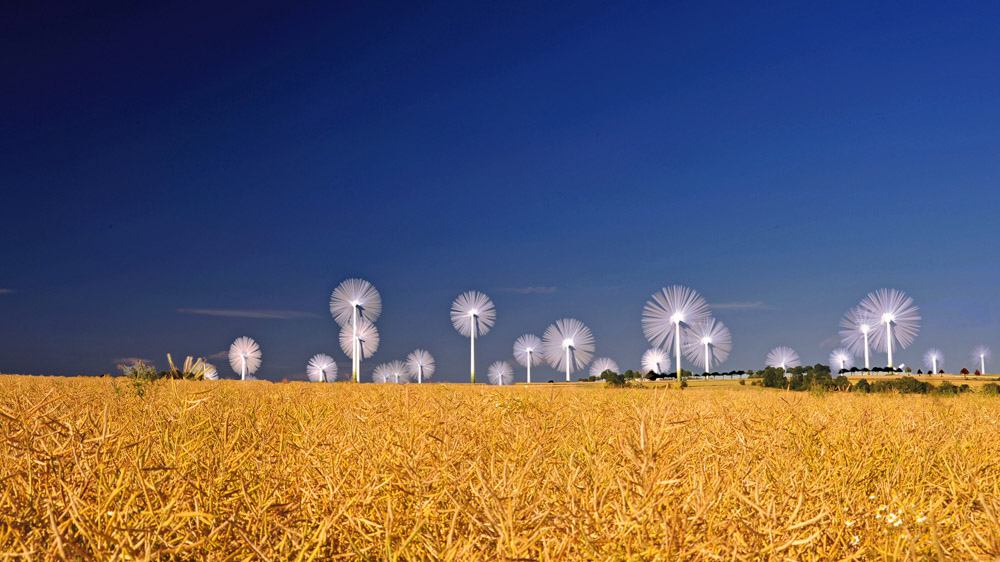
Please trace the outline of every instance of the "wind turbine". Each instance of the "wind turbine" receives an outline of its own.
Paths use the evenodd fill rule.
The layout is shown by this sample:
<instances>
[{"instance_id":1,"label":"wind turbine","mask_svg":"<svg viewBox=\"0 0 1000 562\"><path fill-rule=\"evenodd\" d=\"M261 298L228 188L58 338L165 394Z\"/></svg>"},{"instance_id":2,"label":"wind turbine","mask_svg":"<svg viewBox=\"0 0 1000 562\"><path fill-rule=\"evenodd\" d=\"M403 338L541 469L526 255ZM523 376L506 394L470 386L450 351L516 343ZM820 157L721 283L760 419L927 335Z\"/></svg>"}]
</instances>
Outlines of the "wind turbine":
<instances>
[{"instance_id":1,"label":"wind turbine","mask_svg":"<svg viewBox=\"0 0 1000 562\"><path fill-rule=\"evenodd\" d=\"M641 358L641 368L644 375L650 372L661 375L669 371L671 366L671 361L667 352L661 348L655 347L645 351Z\"/></svg>"},{"instance_id":2,"label":"wind turbine","mask_svg":"<svg viewBox=\"0 0 1000 562\"><path fill-rule=\"evenodd\" d=\"M336 381L338 368L336 363L333 358L325 354L317 354L311 358L307 365L307 377L312 382L332 382Z\"/></svg>"},{"instance_id":3,"label":"wind turbine","mask_svg":"<svg viewBox=\"0 0 1000 562\"><path fill-rule=\"evenodd\" d=\"M542 340L533 334L524 334L515 341L513 348L513 354L517 363L527 368L527 383L531 384L531 366L540 364L545 360L542 351Z\"/></svg>"},{"instance_id":4,"label":"wind turbine","mask_svg":"<svg viewBox=\"0 0 1000 562\"><path fill-rule=\"evenodd\" d=\"M508 362L504 361L495 361L489 368L487 373L489 382L494 385L509 385L513 384L514 373L512 368Z\"/></svg>"},{"instance_id":5,"label":"wind turbine","mask_svg":"<svg viewBox=\"0 0 1000 562\"><path fill-rule=\"evenodd\" d=\"M924 355L924 360L925 366L931 370L931 374L938 374L939 366L943 366L943 354L938 348L930 348Z\"/></svg>"},{"instance_id":6,"label":"wind turbine","mask_svg":"<svg viewBox=\"0 0 1000 562\"><path fill-rule=\"evenodd\" d=\"M688 336L686 353L689 361L695 364L703 358L706 373L710 372L712 366L720 364L726 360L732 348L732 338L729 330L722 322L716 321L713 317L691 325Z\"/></svg>"},{"instance_id":7,"label":"wind turbine","mask_svg":"<svg viewBox=\"0 0 1000 562\"><path fill-rule=\"evenodd\" d=\"M832 370L836 368L838 373L843 370L849 370L854 366L855 360L855 356L849 349L843 348L837 348L832 351L829 357L829 362Z\"/></svg>"},{"instance_id":8,"label":"wind turbine","mask_svg":"<svg viewBox=\"0 0 1000 562\"><path fill-rule=\"evenodd\" d=\"M859 306L848 311L840 322L840 326L845 329L840 330L841 341L843 345L856 355L864 357L866 371L870 369L870 340L877 326L878 322L873 314L865 308Z\"/></svg>"},{"instance_id":9,"label":"wind turbine","mask_svg":"<svg viewBox=\"0 0 1000 562\"><path fill-rule=\"evenodd\" d=\"M880 289L869 294L861 304L861 308L866 310L885 326L885 332L877 331L874 338L874 342L877 349L888 352L888 367L893 368L893 350L897 345L902 349L908 347L914 340L919 330L920 317L918 313L918 308L913 304L913 300L904 293L895 289Z\"/></svg>"},{"instance_id":10,"label":"wind turbine","mask_svg":"<svg viewBox=\"0 0 1000 562\"><path fill-rule=\"evenodd\" d=\"M669 352L672 347L676 351L678 382L681 378L681 346L682 330L707 319L710 313L708 305L704 298L696 291L687 287L676 285L662 289L653 295L651 300L646 303L642 317L643 330L646 337L654 347L664 347Z\"/></svg>"},{"instance_id":11,"label":"wind turbine","mask_svg":"<svg viewBox=\"0 0 1000 562\"><path fill-rule=\"evenodd\" d=\"M609 358L598 358L593 362L589 371L590 376L597 378L600 378L603 373L609 370L615 373L619 373L619 367L616 362Z\"/></svg>"},{"instance_id":12,"label":"wind turbine","mask_svg":"<svg viewBox=\"0 0 1000 562\"><path fill-rule=\"evenodd\" d=\"M980 366L980 374L986 375L985 362L987 359L991 359L992 355L991 351L986 345L980 345L975 348L972 353L973 363L978 362Z\"/></svg>"},{"instance_id":13,"label":"wind turbine","mask_svg":"<svg viewBox=\"0 0 1000 562\"><path fill-rule=\"evenodd\" d=\"M411 378L416 378L418 384L422 383L424 378L431 378L435 370L435 362L433 357L428 351L417 349L409 354L406 362L406 366Z\"/></svg>"},{"instance_id":14,"label":"wind turbine","mask_svg":"<svg viewBox=\"0 0 1000 562\"><path fill-rule=\"evenodd\" d=\"M475 384L475 337L487 334L495 322L496 314L495 306L488 296L477 291L469 291L462 294L453 302L450 315L453 325L461 335L470 337L470 374L471 382Z\"/></svg>"},{"instance_id":15,"label":"wind turbine","mask_svg":"<svg viewBox=\"0 0 1000 562\"><path fill-rule=\"evenodd\" d=\"M366 319L361 319L355 324L347 324L342 327L339 338L342 351L351 358L355 367L353 373L355 382L359 382L356 374L360 372L360 363L362 358L370 358L378 349L380 338L378 331L374 324Z\"/></svg>"},{"instance_id":16,"label":"wind turbine","mask_svg":"<svg viewBox=\"0 0 1000 562\"><path fill-rule=\"evenodd\" d=\"M357 352L357 348L360 344L358 333L360 324L364 321L374 323L381 314L382 306L380 294L371 283L362 279L352 278L344 281L332 292L330 300L330 310L335 320L342 328L348 325L352 327L353 340L350 353L345 349L345 354L352 358L352 380L360 383L360 359L363 354Z\"/></svg>"},{"instance_id":17,"label":"wind turbine","mask_svg":"<svg viewBox=\"0 0 1000 562\"><path fill-rule=\"evenodd\" d=\"M567 383L570 381L570 375L572 371L585 367L592 357L594 349L594 338L590 330L581 321L574 319L561 319L547 328L543 335L543 350L548 363L556 370L565 370Z\"/></svg>"},{"instance_id":18,"label":"wind turbine","mask_svg":"<svg viewBox=\"0 0 1000 562\"><path fill-rule=\"evenodd\" d=\"M239 373L242 380L246 380L248 376L256 372L259 368L261 364L261 351L257 343L252 339L248 337L241 337L236 339L229 349L229 358L230 364L234 371Z\"/></svg>"},{"instance_id":19,"label":"wind turbine","mask_svg":"<svg viewBox=\"0 0 1000 562\"><path fill-rule=\"evenodd\" d=\"M766 359L766 365L775 368L780 368L787 371L787 369L800 366L800 360L798 354L791 348L783 346L779 346L769 352Z\"/></svg>"}]
</instances>

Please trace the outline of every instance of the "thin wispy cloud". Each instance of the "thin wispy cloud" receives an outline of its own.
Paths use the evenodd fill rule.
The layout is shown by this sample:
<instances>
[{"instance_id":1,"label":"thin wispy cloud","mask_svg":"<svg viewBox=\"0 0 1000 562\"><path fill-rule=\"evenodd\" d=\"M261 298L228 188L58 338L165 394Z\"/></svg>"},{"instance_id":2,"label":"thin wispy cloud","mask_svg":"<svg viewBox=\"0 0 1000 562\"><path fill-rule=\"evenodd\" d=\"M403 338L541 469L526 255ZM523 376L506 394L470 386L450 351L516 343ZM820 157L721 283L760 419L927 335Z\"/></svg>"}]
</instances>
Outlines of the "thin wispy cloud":
<instances>
[{"instance_id":1,"label":"thin wispy cloud","mask_svg":"<svg viewBox=\"0 0 1000 562\"><path fill-rule=\"evenodd\" d=\"M776 308L761 301L737 301L735 302L715 303L709 304L710 308L720 310L772 310Z\"/></svg>"},{"instance_id":2,"label":"thin wispy cloud","mask_svg":"<svg viewBox=\"0 0 1000 562\"><path fill-rule=\"evenodd\" d=\"M505 292L511 292L521 294L548 294L556 292L557 288L556 286L526 286L528 287L510 288L501 288L498 290Z\"/></svg>"},{"instance_id":3,"label":"thin wispy cloud","mask_svg":"<svg viewBox=\"0 0 1000 562\"><path fill-rule=\"evenodd\" d=\"M254 309L218 309L196 308L179 308L177 311L184 314L188 314L219 317L286 320L310 318L317 318L317 315L309 312L290 310Z\"/></svg>"},{"instance_id":4,"label":"thin wispy cloud","mask_svg":"<svg viewBox=\"0 0 1000 562\"><path fill-rule=\"evenodd\" d=\"M841 341L840 336L834 335L820 342L819 347L823 349L827 348L832 349L840 345Z\"/></svg>"},{"instance_id":5,"label":"thin wispy cloud","mask_svg":"<svg viewBox=\"0 0 1000 562\"><path fill-rule=\"evenodd\" d=\"M228 358L228 350L224 350L207 356L206 359L215 360L220 360Z\"/></svg>"},{"instance_id":6,"label":"thin wispy cloud","mask_svg":"<svg viewBox=\"0 0 1000 562\"><path fill-rule=\"evenodd\" d=\"M147 365L147 366L154 367L153 361L149 359L134 357L120 357L112 359L112 363L116 365L129 365L140 361Z\"/></svg>"},{"instance_id":7,"label":"thin wispy cloud","mask_svg":"<svg viewBox=\"0 0 1000 562\"><path fill-rule=\"evenodd\" d=\"M6 289L0 288L0 294L10 294L15 292L11 289Z\"/></svg>"}]
</instances>

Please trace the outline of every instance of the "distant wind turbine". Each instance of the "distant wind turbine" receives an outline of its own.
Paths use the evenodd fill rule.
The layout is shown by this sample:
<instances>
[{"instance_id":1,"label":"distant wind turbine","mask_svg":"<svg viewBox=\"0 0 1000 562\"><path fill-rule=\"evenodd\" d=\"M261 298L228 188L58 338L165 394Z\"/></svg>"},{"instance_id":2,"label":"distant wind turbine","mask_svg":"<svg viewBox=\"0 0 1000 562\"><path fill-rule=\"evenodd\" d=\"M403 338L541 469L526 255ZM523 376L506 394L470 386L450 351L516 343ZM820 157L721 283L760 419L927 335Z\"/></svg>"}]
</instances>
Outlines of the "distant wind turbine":
<instances>
[{"instance_id":1,"label":"distant wind turbine","mask_svg":"<svg viewBox=\"0 0 1000 562\"><path fill-rule=\"evenodd\" d=\"M470 381L475 384L475 337L487 334L495 322L496 314L495 306L488 296L477 291L469 291L462 294L453 302L450 315L453 325L461 335L470 337Z\"/></svg>"},{"instance_id":2,"label":"distant wind turbine","mask_svg":"<svg viewBox=\"0 0 1000 562\"><path fill-rule=\"evenodd\" d=\"M409 376L403 361L395 360L388 363L381 364L376 367L373 373L373 380L376 382L385 382L399 384L409 382Z\"/></svg>"},{"instance_id":3,"label":"distant wind turbine","mask_svg":"<svg viewBox=\"0 0 1000 562\"><path fill-rule=\"evenodd\" d=\"M338 368L336 363L333 358L325 354L317 354L311 358L307 365L307 377L312 382L336 382Z\"/></svg>"},{"instance_id":4,"label":"distant wind turbine","mask_svg":"<svg viewBox=\"0 0 1000 562\"><path fill-rule=\"evenodd\" d=\"M849 370L854 366L855 360L854 354L848 348L836 348L831 353L829 359L831 370L839 374L840 370Z\"/></svg>"},{"instance_id":5,"label":"distant wind turbine","mask_svg":"<svg viewBox=\"0 0 1000 562\"><path fill-rule=\"evenodd\" d=\"M427 351L419 349L410 353L407 358L406 365L408 371L411 377L416 379L418 384L422 383L425 378L431 378L435 370L435 362L433 356Z\"/></svg>"},{"instance_id":6,"label":"distant wind turbine","mask_svg":"<svg viewBox=\"0 0 1000 562\"><path fill-rule=\"evenodd\" d=\"M973 362L978 363L980 367L979 372L982 374L986 374L985 365L986 360L991 359L992 355L990 348L984 345L980 345L975 348L972 353Z\"/></svg>"},{"instance_id":7,"label":"distant wind turbine","mask_svg":"<svg viewBox=\"0 0 1000 562\"><path fill-rule=\"evenodd\" d=\"M487 373L489 382L494 385L509 385L513 384L514 373L512 368L508 362L504 361L495 361L489 368Z\"/></svg>"},{"instance_id":8,"label":"distant wind turbine","mask_svg":"<svg viewBox=\"0 0 1000 562\"><path fill-rule=\"evenodd\" d=\"M252 339L248 337L240 337L235 340L229 351L229 358L230 364L234 371L240 374L242 380L246 380L248 376L256 372L259 368L261 364L261 351L257 343Z\"/></svg>"},{"instance_id":9,"label":"distant wind turbine","mask_svg":"<svg viewBox=\"0 0 1000 562\"><path fill-rule=\"evenodd\" d=\"M923 358L926 367L930 369L931 374L937 374L939 370L939 366L943 366L943 361L944 359L943 354L938 348L931 348L925 353Z\"/></svg>"},{"instance_id":10,"label":"distant wind turbine","mask_svg":"<svg viewBox=\"0 0 1000 562\"><path fill-rule=\"evenodd\" d=\"M682 330L707 319L710 313L708 305L704 298L696 291L687 287L676 285L662 289L653 295L651 300L646 303L642 317L643 330L646 337L654 347L663 347L669 352L672 347L676 353L676 364L678 381L681 375Z\"/></svg>"},{"instance_id":11,"label":"distant wind turbine","mask_svg":"<svg viewBox=\"0 0 1000 562\"><path fill-rule=\"evenodd\" d=\"M560 319L554 324L548 327L543 335L543 350L547 361L553 368L560 371L565 370L567 383L569 382L571 372L584 368L589 362L594 352L594 338L589 328L580 321L575 319Z\"/></svg>"},{"instance_id":12,"label":"distant wind turbine","mask_svg":"<svg viewBox=\"0 0 1000 562\"><path fill-rule=\"evenodd\" d=\"M655 347L645 351L641 358L641 368L644 375L650 372L660 375L669 372L671 365L671 361L667 352L661 348Z\"/></svg>"},{"instance_id":13,"label":"distant wind turbine","mask_svg":"<svg viewBox=\"0 0 1000 562\"><path fill-rule=\"evenodd\" d=\"M800 360L798 354L791 348L783 346L779 346L769 352L766 359L766 365L775 368L780 368L784 370L791 368L800 366Z\"/></svg>"},{"instance_id":14,"label":"distant wind turbine","mask_svg":"<svg viewBox=\"0 0 1000 562\"><path fill-rule=\"evenodd\" d=\"M375 322L381 314L382 306L380 294L370 282L361 279L353 278L344 281L332 292L330 302L330 310L335 320L342 328L349 325L352 329L353 340L350 353L345 349L345 354L352 358L352 379L356 382L360 382L360 359L363 354L356 351L360 343L358 336L359 326L362 321Z\"/></svg>"},{"instance_id":15,"label":"distant wind turbine","mask_svg":"<svg viewBox=\"0 0 1000 562\"><path fill-rule=\"evenodd\" d=\"M517 362L521 365L527 367L527 383L531 383L531 366L541 364L544 360L544 356L542 352L542 340L533 334L525 334L518 338L514 343L513 354Z\"/></svg>"},{"instance_id":16,"label":"distant wind turbine","mask_svg":"<svg viewBox=\"0 0 1000 562\"><path fill-rule=\"evenodd\" d=\"M688 333L686 348L686 353L688 360L695 364L703 360L706 373L710 372L713 365L719 365L727 359L732 347L732 339L729 329L722 323L712 317L692 325Z\"/></svg>"},{"instance_id":17,"label":"distant wind turbine","mask_svg":"<svg viewBox=\"0 0 1000 562\"><path fill-rule=\"evenodd\" d=\"M597 358L592 364L589 373L591 377L600 378L603 373L609 370L615 373L619 373L619 367L616 362L609 358Z\"/></svg>"}]
</instances>

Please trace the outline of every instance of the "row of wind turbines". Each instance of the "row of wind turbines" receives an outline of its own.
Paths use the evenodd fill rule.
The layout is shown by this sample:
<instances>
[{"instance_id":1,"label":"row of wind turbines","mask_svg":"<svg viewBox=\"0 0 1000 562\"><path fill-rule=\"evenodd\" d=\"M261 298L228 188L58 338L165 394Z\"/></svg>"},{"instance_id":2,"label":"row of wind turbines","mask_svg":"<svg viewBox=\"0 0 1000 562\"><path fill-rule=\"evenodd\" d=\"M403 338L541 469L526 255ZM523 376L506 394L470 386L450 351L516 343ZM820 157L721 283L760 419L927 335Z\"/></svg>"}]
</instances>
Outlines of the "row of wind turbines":
<instances>
[{"instance_id":1,"label":"row of wind turbines","mask_svg":"<svg viewBox=\"0 0 1000 562\"><path fill-rule=\"evenodd\" d=\"M645 305L642 315L643 333L652 346L641 358L642 371L663 375L671 370L670 352L674 351L676 371L680 377L683 356L707 372L727 359L733 345L729 328L713 317L707 301L696 291L687 287L675 285L658 290ZM919 330L920 317L911 297L896 289L880 289L873 292L846 313L840 324L841 347L831 352L830 367L837 371L854 367L856 356L864 356L865 369L869 369L872 350L886 353L889 367L893 367L893 351L910 347ZM598 358L591 363L595 348L595 339L590 329L578 319L563 318L550 325L540 337L526 332L513 343L513 359L526 370L526 382L531 383L531 368L545 362L565 375L568 383L572 374L590 364L590 376L598 376L606 370L619 371L618 365L611 358ZM371 358L378 349L381 338L375 324L382 311L381 295L372 284L362 279L347 279L331 293L330 312L340 328L339 340L341 349L352 361L350 380L360 382L360 360ZM496 308L489 296L477 291L468 291L458 296L452 304L450 315L454 328L470 341L470 382L476 383L475 340L488 334L496 322ZM373 370L373 381L380 383L423 382L434 375L435 360L427 350L417 349L409 354L405 361L393 361L379 365ZM232 344L229 354L230 364L243 380L250 379L261 365L261 349L250 337L240 337ZM314 382L334 382L337 378L337 363L327 354L317 354L307 364L307 377ZM798 354L790 347L780 346L767 353L766 366L787 369L801 366ZM495 361L486 372L491 385L508 385L514 382L514 371L509 361ZM943 354L937 349L929 349L924 357L927 368L936 374L943 363ZM991 354L987 347L979 346L973 352L982 373ZM210 378L219 378L213 367Z\"/></svg>"}]
</instances>

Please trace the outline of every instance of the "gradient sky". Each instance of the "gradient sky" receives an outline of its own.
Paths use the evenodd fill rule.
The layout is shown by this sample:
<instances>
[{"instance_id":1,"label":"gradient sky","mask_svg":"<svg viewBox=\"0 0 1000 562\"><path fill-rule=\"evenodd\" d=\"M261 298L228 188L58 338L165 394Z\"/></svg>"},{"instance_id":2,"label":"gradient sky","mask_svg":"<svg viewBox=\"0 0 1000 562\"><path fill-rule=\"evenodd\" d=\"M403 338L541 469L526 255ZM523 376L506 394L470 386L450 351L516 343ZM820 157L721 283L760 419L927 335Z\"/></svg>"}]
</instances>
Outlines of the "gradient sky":
<instances>
[{"instance_id":1,"label":"gradient sky","mask_svg":"<svg viewBox=\"0 0 1000 562\"><path fill-rule=\"evenodd\" d=\"M932 3L917 2L599 3L576 1L560 3L361 3L275 4L129 3L97 9L92 3L6 2L0 10L0 372L64 375L110 373L121 358L144 357L164 368L167 354L218 356L240 335L254 336L263 349L263 378L301 378L312 354L327 352L349 371L328 306L330 292L344 278L362 276L383 293L382 348L362 365L366 381L375 365L426 347L438 360L437 380L467 381L468 342L450 326L449 305L462 290L484 290L497 304L497 325L476 344L480 374L494 360L511 359L511 345L524 332L539 334L560 317L578 317L592 328L600 355L634 368L647 345L639 323L643 304L659 287L677 283L699 289L733 333L734 351L722 369L759 368L772 346L791 345L807 363L826 362L843 313L873 289L895 286L914 297L924 318L920 335L896 360L918 366L923 350L937 345L956 369L980 342L1000 348L1000 226L1000 5L994 2ZM535 380L558 379L556 371L541 366Z\"/></svg>"}]
</instances>

